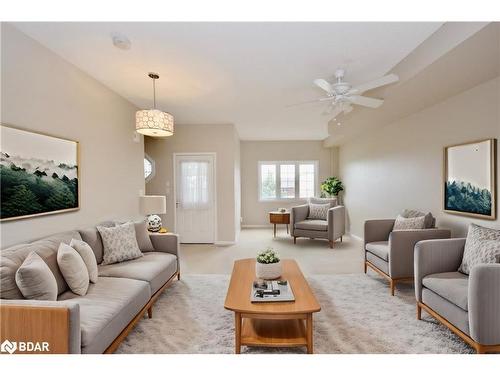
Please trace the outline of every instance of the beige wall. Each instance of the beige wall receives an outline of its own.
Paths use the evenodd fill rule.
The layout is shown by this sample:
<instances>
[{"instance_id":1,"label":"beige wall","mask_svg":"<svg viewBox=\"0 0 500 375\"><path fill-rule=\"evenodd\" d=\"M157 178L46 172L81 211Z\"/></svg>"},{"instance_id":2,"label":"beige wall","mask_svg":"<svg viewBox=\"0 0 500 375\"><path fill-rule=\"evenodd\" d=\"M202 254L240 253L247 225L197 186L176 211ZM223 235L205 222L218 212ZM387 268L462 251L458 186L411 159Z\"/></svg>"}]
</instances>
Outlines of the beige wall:
<instances>
[{"instance_id":1,"label":"beige wall","mask_svg":"<svg viewBox=\"0 0 500 375\"><path fill-rule=\"evenodd\" d=\"M81 196L80 211L1 223L1 247L62 231L90 225L109 218L129 218L138 217L138 202L139 190L144 190L143 158L143 142L133 143L134 122L136 108L127 101L13 27L3 22L1 36L2 40L1 49L1 122L24 129L42 132L79 141L80 145Z\"/></svg>"},{"instance_id":2,"label":"beige wall","mask_svg":"<svg viewBox=\"0 0 500 375\"><path fill-rule=\"evenodd\" d=\"M319 183L331 175L332 169L332 162L331 149L323 147L322 141L241 141L241 173L242 209L243 225L265 225L269 224L268 212L281 207L289 208L298 204L304 203L304 200L287 201L259 202L258 191L258 161L286 161L315 160L319 161Z\"/></svg>"},{"instance_id":3,"label":"beige wall","mask_svg":"<svg viewBox=\"0 0 500 375\"><path fill-rule=\"evenodd\" d=\"M174 184L173 153L180 153L216 152L217 236L216 242L234 242L237 236L236 221L237 208L235 171L238 163L236 158L239 142L234 125L177 125L174 136L162 139L147 138L145 144L145 151L155 162L155 175L146 185L147 194L167 195L167 213L163 216L164 224L170 228L174 228L174 203L173 188ZM166 185L170 184L170 190Z\"/></svg>"},{"instance_id":4,"label":"beige wall","mask_svg":"<svg viewBox=\"0 0 500 375\"><path fill-rule=\"evenodd\" d=\"M472 222L491 227L499 228L499 220L488 221L447 214L442 211L442 183L443 147L449 145L486 138L500 138L500 122L499 113L500 103L499 78L487 82L371 133L366 134L342 146L339 153L340 171L345 186L344 199L348 214L348 223L351 233L358 236L363 236L363 224L366 219L395 217L403 208L412 208L431 212L437 217L438 226L452 229L454 237L466 234L467 225Z\"/></svg>"}]
</instances>

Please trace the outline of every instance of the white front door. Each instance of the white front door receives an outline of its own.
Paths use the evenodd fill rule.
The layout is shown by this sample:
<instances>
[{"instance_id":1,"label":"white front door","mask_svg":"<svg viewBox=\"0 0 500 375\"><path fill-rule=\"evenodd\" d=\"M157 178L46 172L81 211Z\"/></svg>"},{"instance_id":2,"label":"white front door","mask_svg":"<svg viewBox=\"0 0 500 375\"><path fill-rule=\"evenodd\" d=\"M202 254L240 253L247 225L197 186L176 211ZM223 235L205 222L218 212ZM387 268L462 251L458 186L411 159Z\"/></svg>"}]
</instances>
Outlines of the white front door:
<instances>
[{"instance_id":1,"label":"white front door","mask_svg":"<svg viewBox=\"0 0 500 375\"><path fill-rule=\"evenodd\" d=\"M214 181L215 171L215 154L175 154L174 157L176 184L175 199L176 205L176 231L180 237L180 242L185 243L215 243L215 185Z\"/></svg>"}]
</instances>

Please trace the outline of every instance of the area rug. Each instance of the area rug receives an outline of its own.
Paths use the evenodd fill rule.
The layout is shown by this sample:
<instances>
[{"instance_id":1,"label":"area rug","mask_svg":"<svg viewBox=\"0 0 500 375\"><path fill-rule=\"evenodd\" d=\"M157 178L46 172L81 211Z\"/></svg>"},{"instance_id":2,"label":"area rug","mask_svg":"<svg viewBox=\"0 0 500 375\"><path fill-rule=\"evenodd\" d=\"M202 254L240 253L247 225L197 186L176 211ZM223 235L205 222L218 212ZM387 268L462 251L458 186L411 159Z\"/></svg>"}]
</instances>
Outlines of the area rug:
<instances>
[{"instance_id":1,"label":"area rug","mask_svg":"<svg viewBox=\"0 0 500 375\"><path fill-rule=\"evenodd\" d=\"M387 283L378 276L361 274L343 275L318 275L307 278L322 308L321 312L314 315L314 352L334 354L345 353L472 353L473 350L423 311L423 321L416 320L415 296L412 285L398 284L395 297L390 296ZM116 353L218 353L227 354L234 353L234 314L223 307L229 279L228 275L186 275L164 292L155 305L152 319L143 318L118 349ZM304 348L252 348L242 347L242 353L305 353Z\"/></svg>"}]
</instances>

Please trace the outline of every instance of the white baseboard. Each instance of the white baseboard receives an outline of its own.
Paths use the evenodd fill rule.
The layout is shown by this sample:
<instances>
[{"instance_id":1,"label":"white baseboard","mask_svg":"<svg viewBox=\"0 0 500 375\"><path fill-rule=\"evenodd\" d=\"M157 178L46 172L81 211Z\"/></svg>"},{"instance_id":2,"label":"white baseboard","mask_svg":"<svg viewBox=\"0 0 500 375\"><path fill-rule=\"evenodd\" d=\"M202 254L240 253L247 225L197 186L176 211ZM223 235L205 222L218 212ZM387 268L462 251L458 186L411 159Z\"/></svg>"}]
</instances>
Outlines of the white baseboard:
<instances>
[{"instance_id":1,"label":"white baseboard","mask_svg":"<svg viewBox=\"0 0 500 375\"><path fill-rule=\"evenodd\" d=\"M241 227L242 229L246 228L250 229L263 228L271 228L272 226L272 224L268 224L264 225L242 225Z\"/></svg>"},{"instance_id":2,"label":"white baseboard","mask_svg":"<svg viewBox=\"0 0 500 375\"><path fill-rule=\"evenodd\" d=\"M354 234L350 233L347 233L350 237L362 242L363 240L363 238Z\"/></svg>"},{"instance_id":3,"label":"white baseboard","mask_svg":"<svg viewBox=\"0 0 500 375\"><path fill-rule=\"evenodd\" d=\"M220 246L230 246L236 244L236 241L217 241L213 243L215 244L213 245Z\"/></svg>"}]
</instances>

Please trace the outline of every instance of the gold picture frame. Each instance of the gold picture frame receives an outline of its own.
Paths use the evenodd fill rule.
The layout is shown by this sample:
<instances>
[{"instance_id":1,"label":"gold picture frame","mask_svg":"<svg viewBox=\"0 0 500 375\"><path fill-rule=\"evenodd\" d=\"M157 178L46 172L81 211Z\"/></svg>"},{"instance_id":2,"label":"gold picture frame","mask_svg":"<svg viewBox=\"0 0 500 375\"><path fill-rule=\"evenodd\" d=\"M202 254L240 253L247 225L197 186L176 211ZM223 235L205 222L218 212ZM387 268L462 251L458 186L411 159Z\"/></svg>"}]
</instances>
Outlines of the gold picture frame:
<instances>
[{"instance_id":1,"label":"gold picture frame","mask_svg":"<svg viewBox=\"0 0 500 375\"><path fill-rule=\"evenodd\" d=\"M2 196L0 222L5 222L49 215L76 211L80 209L81 195L80 146L78 141L57 136L50 134L17 127L0 122L0 130L2 134L2 145L0 146L2 182L2 189L12 187L14 193L18 193L16 201L9 206L9 201L5 197L5 190ZM51 203L46 202L52 197L41 199L40 187L45 187L48 191L61 193L57 197L53 195ZM34 204L31 210L26 208L17 211L13 209L21 204L24 200ZM59 150L66 154L66 159L56 161L56 157L44 160L44 156L55 156ZM15 185L15 172L24 173L18 185ZM24 156L11 151L17 146L23 149ZM34 191L32 181L37 181L41 185ZM33 154L27 157L31 145ZM3 168L7 168L11 175L2 175L8 170ZM41 154L36 156L37 147ZM23 213L18 215L12 214L19 211ZM45 165L35 166L37 162ZM25 195L20 194L20 188ZM10 207L10 213L6 213Z\"/></svg>"},{"instance_id":2,"label":"gold picture frame","mask_svg":"<svg viewBox=\"0 0 500 375\"><path fill-rule=\"evenodd\" d=\"M489 220L496 220L497 169L496 165L497 159L497 139L489 138L444 147L443 160L443 211L450 214L466 216Z\"/></svg>"}]
</instances>

